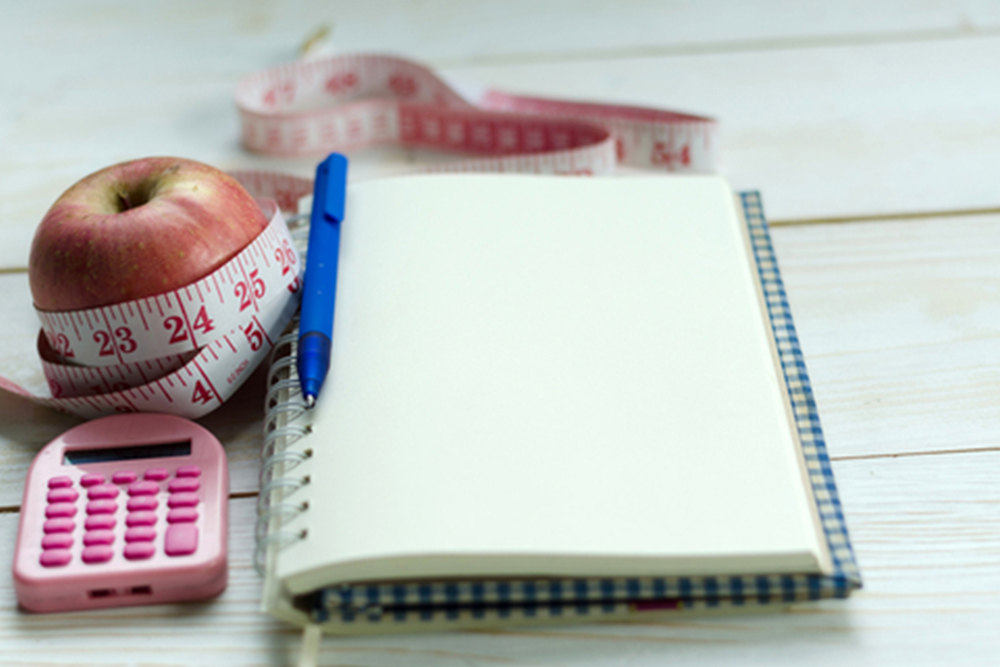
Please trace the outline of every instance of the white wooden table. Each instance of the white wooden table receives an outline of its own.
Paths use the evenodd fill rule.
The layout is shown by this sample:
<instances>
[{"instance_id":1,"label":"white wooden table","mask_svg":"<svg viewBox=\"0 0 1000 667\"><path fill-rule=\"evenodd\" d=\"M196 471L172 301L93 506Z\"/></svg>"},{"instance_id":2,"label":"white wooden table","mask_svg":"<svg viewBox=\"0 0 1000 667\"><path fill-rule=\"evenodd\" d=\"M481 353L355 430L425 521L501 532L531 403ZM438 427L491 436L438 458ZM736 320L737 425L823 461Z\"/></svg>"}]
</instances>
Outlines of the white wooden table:
<instances>
[{"instance_id":1,"label":"white wooden table","mask_svg":"<svg viewBox=\"0 0 1000 667\"><path fill-rule=\"evenodd\" d=\"M393 51L423 61L459 78L526 93L660 106L714 115L722 121L723 172L737 189L761 189L816 394L866 588L849 600L803 605L779 614L686 617L660 623L324 640L320 657L323 665L621 665L982 664L1000 661L1000 4L987 0L904 0L791 3L780 0L687 2L558 0L398 2L24 2L1 0L0 25L0 373L17 379L35 372L30 344L37 332L24 270L33 229L57 194L83 175L117 161L155 154L176 154L227 167L270 167L308 175L312 163L263 159L240 150L232 90L243 74L294 59L300 41L322 24L334 24L334 43L341 51ZM0 573L0 664L279 665L296 660L299 634L257 612L260 582L250 565L262 394L259 378L205 422L226 443L232 474L231 584L213 603L35 616L18 611L10 577ZM0 567L9 572L25 471L35 451L75 420L0 394ZM354 173L373 173L422 156L391 148L354 157Z\"/></svg>"}]
</instances>

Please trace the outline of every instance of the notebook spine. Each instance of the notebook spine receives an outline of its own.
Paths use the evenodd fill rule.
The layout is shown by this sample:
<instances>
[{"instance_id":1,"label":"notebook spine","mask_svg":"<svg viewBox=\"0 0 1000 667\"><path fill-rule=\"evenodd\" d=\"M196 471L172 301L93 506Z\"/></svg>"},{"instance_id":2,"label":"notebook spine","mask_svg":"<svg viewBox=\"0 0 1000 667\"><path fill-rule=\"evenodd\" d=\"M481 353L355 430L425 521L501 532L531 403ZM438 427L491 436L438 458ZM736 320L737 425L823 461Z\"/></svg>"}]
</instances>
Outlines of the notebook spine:
<instances>
[{"instance_id":1,"label":"notebook spine","mask_svg":"<svg viewBox=\"0 0 1000 667\"><path fill-rule=\"evenodd\" d=\"M258 517L255 530L256 546L253 565L262 576L279 550L306 538L307 530L291 528L287 525L309 509L308 501L297 501L292 494L310 483L310 475L295 472L298 467L313 456L311 448L292 448L311 432L311 426L302 422L307 408L302 397L295 364L298 340L298 318L296 317L285 334L277 340L272 354L265 401L264 438L261 454L260 489L258 499Z\"/></svg>"}]
</instances>

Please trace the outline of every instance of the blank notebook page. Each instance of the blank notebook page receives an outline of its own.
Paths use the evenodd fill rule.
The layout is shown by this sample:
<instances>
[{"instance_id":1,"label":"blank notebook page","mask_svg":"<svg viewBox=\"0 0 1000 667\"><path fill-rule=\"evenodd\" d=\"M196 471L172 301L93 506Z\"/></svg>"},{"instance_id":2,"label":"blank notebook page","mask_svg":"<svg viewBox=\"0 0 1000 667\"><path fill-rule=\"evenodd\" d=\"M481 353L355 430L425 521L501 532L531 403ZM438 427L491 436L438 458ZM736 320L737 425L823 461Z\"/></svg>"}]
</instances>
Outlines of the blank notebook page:
<instances>
[{"instance_id":1,"label":"blank notebook page","mask_svg":"<svg viewBox=\"0 0 1000 667\"><path fill-rule=\"evenodd\" d=\"M293 593L344 580L463 576L715 574L820 570L824 555L793 438L732 195L724 181L715 177L579 178L481 175L433 176L371 181L350 187L343 224L331 371L313 414L311 484L296 494L310 505L295 525L308 528L308 538L282 552L277 571Z\"/></svg>"}]
</instances>

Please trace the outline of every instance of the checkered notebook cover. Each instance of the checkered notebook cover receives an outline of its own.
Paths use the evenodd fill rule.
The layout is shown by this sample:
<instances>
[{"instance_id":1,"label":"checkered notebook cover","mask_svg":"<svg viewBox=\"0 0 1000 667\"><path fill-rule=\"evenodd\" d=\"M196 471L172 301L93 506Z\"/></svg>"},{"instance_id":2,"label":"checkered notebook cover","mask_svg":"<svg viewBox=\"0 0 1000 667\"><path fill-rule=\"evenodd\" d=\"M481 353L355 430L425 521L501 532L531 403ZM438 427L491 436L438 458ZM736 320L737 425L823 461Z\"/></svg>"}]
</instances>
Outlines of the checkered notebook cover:
<instances>
[{"instance_id":1,"label":"checkered notebook cover","mask_svg":"<svg viewBox=\"0 0 1000 667\"><path fill-rule=\"evenodd\" d=\"M745 608L827 598L842 598L861 586L861 579L850 542L805 365L758 193L748 192L739 195L761 287L819 515L832 558L833 572L830 576L788 573L743 576L558 579L512 579L492 581L454 581L342 585L323 589L295 601L295 606L329 631L355 633L392 631L386 625L406 625L405 630L490 625L622 618L640 613L722 608Z\"/></svg>"}]
</instances>

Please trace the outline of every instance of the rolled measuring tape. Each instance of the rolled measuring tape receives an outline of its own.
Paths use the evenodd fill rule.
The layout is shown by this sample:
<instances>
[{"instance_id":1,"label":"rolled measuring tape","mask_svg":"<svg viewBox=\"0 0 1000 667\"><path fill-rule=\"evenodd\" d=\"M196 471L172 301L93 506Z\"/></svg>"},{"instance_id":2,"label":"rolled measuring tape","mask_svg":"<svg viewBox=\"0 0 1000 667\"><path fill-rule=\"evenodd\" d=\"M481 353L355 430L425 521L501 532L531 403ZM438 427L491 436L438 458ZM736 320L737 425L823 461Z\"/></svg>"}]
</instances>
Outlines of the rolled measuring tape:
<instances>
[{"instance_id":1,"label":"rolled measuring tape","mask_svg":"<svg viewBox=\"0 0 1000 667\"><path fill-rule=\"evenodd\" d=\"M279 156L319 155L387 144L473 154L475 159L415 168L414 172L480 171L590 175L611 173L617 163L676 172L713 172L717 158L716 123L712 118L656 109L533 98L451 84L424 66L390 55L346 55L291 64L253 74L238 85L236 99L242 122L242 142L249 150ZM0 376L0 387L52 407L88 418L121 412L156 411L197 419L223 404L267 355L297 308L302 265L281 211L295 212L300 198L312 193L312 180L264 171L230 172L264 207L271 223L253 242L220 268L196 282L163 294L93 309L57 313L37 311L42 324L37 346L51 396L39 396Z\"/></svg>"},{"instance_id":2,"label":"rolled measuring tape","mask_svg":"<svg viewBox=\"0 0 1000 667\"><path fill-rule=\"evenodd\" d=\"M350 151L374 145L389 144L474 154L478 159L422 168L418 171L501 171L572 174L605 174L613 170L615 163L678 172L714 172L717 159L717 123L712 118L664 110L628 106L571 102L512 95L496 90L451 84L422 65L393 56L360 54L317 59L261 71L244 79L237 88L236 99L242 122L242 142L249 150L279 156L298 156Z\"/></svg>"},{"instance_id":3,"label":"rolled measuring tape","mask_svg":"<svg viewBox=\"0 0 1000 667\"><path fill-rule=\"evenodd\" d=\"M42 404L87 418L123 412L166 412L190 418L198 418L222 405L263 361L297 309L303 266L279 206L272 200L259 201L270 222L254 240L225 264L194 283L154 296L97 308L63 312L36 311L42 325L37 347L51 396L39 396L0 376L0 387ZM281 192L286 200L293 198L285 186L291 186L295 192L311 191L310 181L281 176L269 179L254 173L262 191Z\"/></svg>"}]
</instances>

